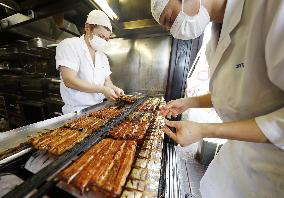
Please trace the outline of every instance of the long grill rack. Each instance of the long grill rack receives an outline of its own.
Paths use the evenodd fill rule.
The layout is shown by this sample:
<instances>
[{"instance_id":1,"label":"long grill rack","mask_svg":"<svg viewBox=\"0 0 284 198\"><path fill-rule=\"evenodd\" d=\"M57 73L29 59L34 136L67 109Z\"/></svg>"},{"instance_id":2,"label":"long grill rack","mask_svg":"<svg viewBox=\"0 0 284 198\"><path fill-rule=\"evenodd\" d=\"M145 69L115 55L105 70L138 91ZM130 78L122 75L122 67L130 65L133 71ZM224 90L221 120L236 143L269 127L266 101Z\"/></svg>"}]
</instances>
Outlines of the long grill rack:
<instances>
[{"instance_id":1,"label":"long grill rack","mask_svg":"<svg viewBox=\"0 0 284 198\"><path fill-rule=\"evenodd\" d=\"M129 106L125 107L125 110L121 114L121 115L110 120L103 126L90 135L81 142L77 143L74 147L60 156L53 162L48 166L44 168L34 175L29 178L23 183L8 193L3 197L7 198L21 198L25 196L29 193L34 189L35 189L41 185L51 176L55 173L67 163L71 161L71 159L87 149L95 143L96 143L107 135L109 130L117 125L121 122L133 111L149 97L144 97L139 99ZM55 182L47 182L43 189L38 192L35 196L36 197L42 193L51 186L53 186Z\"/></svg>"}]
</instances>

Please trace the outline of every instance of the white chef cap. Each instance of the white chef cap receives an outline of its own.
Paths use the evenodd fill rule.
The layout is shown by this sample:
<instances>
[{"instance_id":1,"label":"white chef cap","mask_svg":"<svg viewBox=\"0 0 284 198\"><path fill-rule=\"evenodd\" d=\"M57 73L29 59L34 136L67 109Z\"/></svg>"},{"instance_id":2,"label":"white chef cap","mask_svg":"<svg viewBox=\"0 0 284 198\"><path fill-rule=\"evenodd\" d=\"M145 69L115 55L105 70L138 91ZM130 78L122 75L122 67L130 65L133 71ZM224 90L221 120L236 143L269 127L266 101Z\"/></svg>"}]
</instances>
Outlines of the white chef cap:
<instances>
[{"instance_id":1,"label":"white chef cap","mask_svg":"<svg viewBox=\"0 0 284 198\"><path fill-rule=\"evenodd\" d=\"M112 31L112 26L110 21L108 17L103 11L99 10L94 10L92 11L88 14L88 15L86 23L91 24L104 26L108 28L109 28L110 31Z\"/></svg>"},{"instance_id":2,"label":"white chef cap","mask_svg":"<svg viewBox=\"0 0 284 198\"><path fill-rule=\"evenodd\" d=\"M159 23L159 21L161 14L163 11L169 0L151 0L151 11L153 16L155 20Z\"/></svg>"}]
</instances>

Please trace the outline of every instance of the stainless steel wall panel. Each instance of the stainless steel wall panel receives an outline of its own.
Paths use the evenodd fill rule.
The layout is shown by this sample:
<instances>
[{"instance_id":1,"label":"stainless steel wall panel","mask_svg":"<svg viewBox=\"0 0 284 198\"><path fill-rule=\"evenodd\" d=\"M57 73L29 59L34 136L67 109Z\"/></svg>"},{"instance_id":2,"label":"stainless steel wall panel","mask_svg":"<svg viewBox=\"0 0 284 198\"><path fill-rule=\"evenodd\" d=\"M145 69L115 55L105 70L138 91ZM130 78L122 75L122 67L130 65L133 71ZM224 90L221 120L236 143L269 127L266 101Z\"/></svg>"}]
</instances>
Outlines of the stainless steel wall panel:
<instances>
[{"instance_id":1,"label":"stainless steel wall panel","mask_svg":"<svg viewBox=\"0 0 284 198\"><path fill-rule=\"evenodd\" d=\"M143 38L131 39L127 39L119 38L111 39L109 46L106 51L105 51L109 59L111 70L112 72L111 77L114 83L122 88L128 92L134 92L132 91L143 92L165 92L167 83L168 71L170 59L171 47L172 39L168 36L164 36L160 37Z\"/></svg>"}]
</instances>

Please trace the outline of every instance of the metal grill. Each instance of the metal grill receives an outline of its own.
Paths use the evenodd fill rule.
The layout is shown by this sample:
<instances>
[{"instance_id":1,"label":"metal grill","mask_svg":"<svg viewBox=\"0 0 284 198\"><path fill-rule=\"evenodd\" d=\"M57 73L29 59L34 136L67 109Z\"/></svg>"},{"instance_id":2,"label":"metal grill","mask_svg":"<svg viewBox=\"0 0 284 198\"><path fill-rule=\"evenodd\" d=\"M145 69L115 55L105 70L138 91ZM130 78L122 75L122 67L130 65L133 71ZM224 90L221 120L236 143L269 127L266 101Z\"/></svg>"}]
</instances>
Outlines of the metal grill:
<instances>
[{"instance_id":1,"label":"metal grill","mask_svg":"<svg viewBox=\"0 0 284 198\"><path fill-rule=\"evenodd\" d=\"M125 108L125 110L120 116L110 120L108 123L100 128L94 133L89 136L81 142L76 144L71 150L67 151L57 159L48 166L44 168L37 173L26 180L26 181L4 196L6 198L15 198L19 197L20 198L25 196L33 190L40 186L43 183L52 175L68 162L74 157L94 144L107 135L107 131L108 131L115 126L125 119L129 113L133 111L136 107L146 100L147 96L138 100L133 104ZM40 191L33 196L38 197L48 189L53 186L55 182L47 182Z\"/></svg>"}]
</instances>

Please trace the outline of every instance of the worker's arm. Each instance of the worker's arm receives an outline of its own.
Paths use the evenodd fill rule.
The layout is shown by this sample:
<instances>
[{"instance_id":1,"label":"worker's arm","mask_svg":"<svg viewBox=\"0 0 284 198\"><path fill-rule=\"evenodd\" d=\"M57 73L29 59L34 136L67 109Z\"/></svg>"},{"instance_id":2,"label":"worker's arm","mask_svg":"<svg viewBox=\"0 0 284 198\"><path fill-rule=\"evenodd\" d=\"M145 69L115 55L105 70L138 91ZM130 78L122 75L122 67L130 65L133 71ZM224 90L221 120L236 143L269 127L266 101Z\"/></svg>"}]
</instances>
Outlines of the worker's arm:
<instances>
[{"instance_id":1,"label":"worker's arm","mask_svg":"<svg viewBox=\"0 0 284 198\"><path fill-rule=\"evenodd\" d=\"M77 90L82 92L93 93L100 93L104 94L107 98L114 100L118 97L112 89L106 86L97 85L93 85L83 80L78 77L76 72L73 70L69 68L64 66L60 66L60 70L63 81L66 87Z\"/></svg>"},{"instance_id":2,"label":"worker's arm","mask_svg":"<svg viewBox=\"0 0 284 198\"><path fill-rule=\"evenodd\" d=\"M182 113L188 109L189 108L208 108L212 107L211 94L209 93L204 95L195 97L183 98L171 101L161 108L161 114L168 117L175 116Z\"/></svg>"},{"instance_id":3,"label":"worker's arm","mask_svg":"<svg viewBox=\"0 0 284 198\"><path fill-rule=\"evenodd\" d=\"M268 140L262 131L261 131L256 122L255 119L251 119L247 120L233 122L221 123L198 123L190 121L170 121L166 120L166 125L172 127L176 128L176 133L174 133L167 127L164 128L164 132L170 136L175 141L183 146L186 146L191 144L197 142L203 138L219 138L235 140L263 143L268 143Z\"/></svg>"},{"instance_id":4,"label":"worker's arm","mask_svg":"<svg viewBox=\"0 0 284 198\"><path fill-rule=\"evenodd\" d=\"M113 84L111 79L109 75L108 77L105 78L105 82L104 85L111 88L115 91L116 95L119 96L124 95L124 91L120 88L116 86Z\"/></svg>"},{"instance_id":5,"label":"worker's arm","mask_svg":"<svg viewBox=\"0 0 284 198\"><path fill-rule=\"evenodd\" d=\"M201 96L191 97L187 98L187 104L189 108L211 108L213 106L212 103L211 98L211 94L209 93Z\"/></svg>"}]
</instances>

